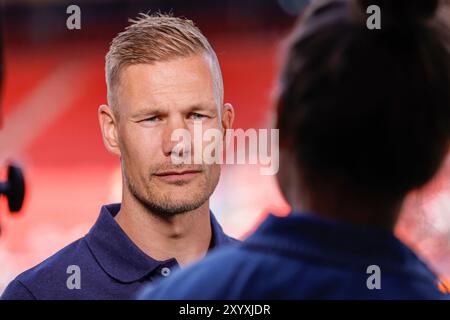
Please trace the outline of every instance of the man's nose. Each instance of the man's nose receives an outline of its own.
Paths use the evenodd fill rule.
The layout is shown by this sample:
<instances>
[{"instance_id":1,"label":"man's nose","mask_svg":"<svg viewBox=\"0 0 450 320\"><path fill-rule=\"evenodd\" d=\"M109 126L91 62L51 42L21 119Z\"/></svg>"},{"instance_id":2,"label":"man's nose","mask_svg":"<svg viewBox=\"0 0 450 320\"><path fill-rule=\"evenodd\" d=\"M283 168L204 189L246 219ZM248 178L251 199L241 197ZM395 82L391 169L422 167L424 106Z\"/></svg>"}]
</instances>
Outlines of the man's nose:
<instances>
[{"instance_id":1,"label":"man's nose","mask_svg":"<svg viewBox=\"0 0 450 320\"><path fill-rule=\"evenodd\" d=\"M164 155L169 157L174 156L183 158L189 156L192 138L188 127L185 119L181 116L171 116L166 123L166 127L164 128L162 146ZM186 139L188 135L190 139Z\"/></svg>"}]
</instances>

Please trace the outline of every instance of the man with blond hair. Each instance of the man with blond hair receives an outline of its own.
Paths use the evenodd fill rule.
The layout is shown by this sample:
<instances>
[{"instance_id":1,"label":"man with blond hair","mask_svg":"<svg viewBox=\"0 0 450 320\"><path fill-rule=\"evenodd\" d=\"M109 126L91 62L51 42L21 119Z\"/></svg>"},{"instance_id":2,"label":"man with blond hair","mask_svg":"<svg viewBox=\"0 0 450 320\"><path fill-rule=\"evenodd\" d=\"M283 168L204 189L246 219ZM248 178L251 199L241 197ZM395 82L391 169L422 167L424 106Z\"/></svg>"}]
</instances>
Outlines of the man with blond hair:
<instances>
[{"instance_id":1,"label":"man with blond hair","mask_svg":"<svg viewBox=\"0 0 450 320\"><path fill-rule=\"evenodd\" d=\"M103 140L107 150L120 158L123 180L122 203L102 206L97 222L87 235L66 247L40 264L18 276L5 290L1 299L131 299L142 286L162 277L170 277L171 271L203 257L209 250L236 241L224 234L209 208L209 199L219 180L220 164L192 164L174 163L173 158L190 158L186 148L178 150L171 134L178 129L193 131L194 125L201 124L202 130L214 129L224 132L233 125L234 113L231 104L223 104L223 82L217 57L204 35L191 21L160 14L150 16L143 14L113 40L106 58L106 74L108 105L99 106L98 114Z\"/></svg>"}]
</instances>

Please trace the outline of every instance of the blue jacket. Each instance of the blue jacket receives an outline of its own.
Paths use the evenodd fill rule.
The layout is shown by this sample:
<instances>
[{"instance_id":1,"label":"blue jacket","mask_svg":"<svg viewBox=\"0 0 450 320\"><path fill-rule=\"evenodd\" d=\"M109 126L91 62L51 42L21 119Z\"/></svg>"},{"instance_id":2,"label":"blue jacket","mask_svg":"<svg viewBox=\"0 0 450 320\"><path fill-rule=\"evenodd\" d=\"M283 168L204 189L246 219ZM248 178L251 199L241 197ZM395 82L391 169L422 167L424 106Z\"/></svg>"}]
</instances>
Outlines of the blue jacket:
<instances>
[{"instance_id":1,"label":"blue jacket","mask_svg":"<svg viewBox=\"0 0 450 320\"><path fill-rule=\"evenodd\" d=\"M179 271L169 278L149 286L140 293L139 298L146 299L438 299L444 297L437 288L438 278L411 250L402 243L389 231L369 227L357 226L335 221L322 219L310 214L299 214L293 213L284 218L269 216L259 229L244 242L216 251L199 263Z\"/></svg>"}]
</instances>

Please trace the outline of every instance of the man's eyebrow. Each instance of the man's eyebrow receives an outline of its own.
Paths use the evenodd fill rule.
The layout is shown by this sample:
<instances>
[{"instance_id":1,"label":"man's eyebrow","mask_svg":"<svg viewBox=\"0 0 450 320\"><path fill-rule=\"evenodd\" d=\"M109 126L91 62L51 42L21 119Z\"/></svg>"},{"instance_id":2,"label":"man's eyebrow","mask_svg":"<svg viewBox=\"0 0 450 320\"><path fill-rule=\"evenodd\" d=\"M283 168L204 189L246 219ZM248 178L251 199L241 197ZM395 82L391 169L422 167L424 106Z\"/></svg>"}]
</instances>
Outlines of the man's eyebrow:
<instances>
[{"instance_id":1,"label":"man's eyebrow","mask_svg":"<svg viewBox=\"0 0 450 320\"><path fill-rule=\"evenodd\" d=\"M167 112L167 109L165 109L157 107L147 107L140 109L133 113L132 116L135 117L148 115L155 114L163 114Z\"/></svg>"},{"instance_id":2,"label":"man's eyebrow","mask_svg":"<svg viewBox=\"0 0 450 320\"><path fill-rule=\"evenodd\" d=\"M211 105L208 103L204 103L206 104L196 104L192 105L186 109L189 112L202 111L206 110L207 111L216 111L216 107L214 104L214 108L211 108Z\"/></svg>"},{"instance_id":3,"label":"man's eyebrow","mask_svg":"<svg viewBox=\"0 0 450 320\"><path fill-rule=\"evenodd\" d=\"M166 114L170 112L170 107L166 108L156 107L144 107L131 115L133 118L138 117L152 115L157 115ZM198 104L194 104L187 107L182 110L181 112L188 114L193 112L202 111L207 111L214 114L218 112L216 105L212 108L209 103L202 103Z\"/></svg>"}]
</instances>

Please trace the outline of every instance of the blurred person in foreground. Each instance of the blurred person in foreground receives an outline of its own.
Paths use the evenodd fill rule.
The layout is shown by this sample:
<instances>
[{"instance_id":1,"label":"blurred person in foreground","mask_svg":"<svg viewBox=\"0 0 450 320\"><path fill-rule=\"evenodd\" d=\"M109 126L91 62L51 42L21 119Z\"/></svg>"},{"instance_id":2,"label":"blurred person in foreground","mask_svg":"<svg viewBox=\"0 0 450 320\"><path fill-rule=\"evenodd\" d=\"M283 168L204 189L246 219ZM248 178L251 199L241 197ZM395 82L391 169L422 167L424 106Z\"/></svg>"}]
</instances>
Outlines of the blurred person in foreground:
<instances>
[{"instance_id":1,"label":"blurred person in foreground","mask_svg":"<svg viewBox=\"0 0 450 320\"><path fill-rule=\"evenodd\" d=\"M37 266L23 273L10 283L2 295L2 299L130 299L144 285L162 277L170 277L172 270L203 257L211 249L226 245L236 241L224 234L209 208L209 199L219 180L221 164L175 164L172 157L189 158L191 154L183 154L184 150L175 149L177 142L172 140L172 133L180 128L192 131L195 124L201 123L204 130L211 128L225 130L231 127L235 112L230 104L223 104L223 82L217 57L204 35L190 20L158 14L152 16L142 15L113 40L106 58L106 77L109 106L103 105L97 110L104 143L108 151L120 157L123 180L122 203L102 206L97 222L87 235L63 249Z\"/></svg>"},{"instance_id":2,"label":"blurred person in foreground","mask_svg":"<svg viewBox=\"0 0 450 320\"><path fill-rule=\"evenodd\" d=\"M450 122L450 73L449 36L447 28L437 17L438 1L429 0L315 1L306 11L290 38L286 61L281 73L277 105L278 127L280 131L280 168L278 179L282 191L292 208L292 212L285 218L269 216L253 235L238 245L217 251L201 262L185 269L168 279L147 287L138 297L145 299L438 299L445 296L438 290L438 279L434 272L407 247L394 236L394 228L407 192L422 186L434 176L449 150ZM370 30L366 27L367 7L374 4L381 8L381 30Z\"/></svg>"}]
</instances>

